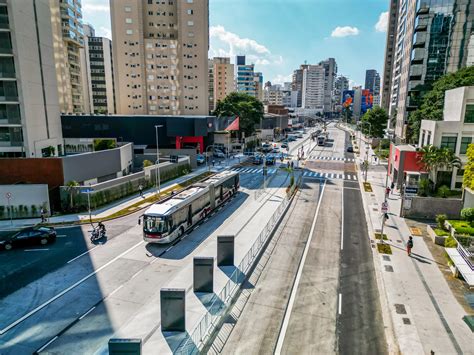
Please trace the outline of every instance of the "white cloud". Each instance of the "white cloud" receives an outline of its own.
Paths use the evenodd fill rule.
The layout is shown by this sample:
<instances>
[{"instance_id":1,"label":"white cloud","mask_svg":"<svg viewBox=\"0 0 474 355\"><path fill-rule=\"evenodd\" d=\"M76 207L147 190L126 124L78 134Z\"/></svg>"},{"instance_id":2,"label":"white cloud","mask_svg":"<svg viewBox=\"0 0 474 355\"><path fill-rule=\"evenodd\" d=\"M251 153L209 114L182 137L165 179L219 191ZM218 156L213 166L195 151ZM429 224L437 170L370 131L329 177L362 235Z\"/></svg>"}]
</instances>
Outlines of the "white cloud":
<instances>
[{"instance_id":1,"label":"white cloud","mask_svg":"<svg viewBox=\"0 0 474 355\"><path fill-rule=\"evenodd\" d=\"M209 57L230 57L232 61L236 55L245 55L247 62L262 66L278 65L283 63L283 57L280 55L275 55L264 45L250 38L241 38L238 34L228 31L221 25L219 25L210 27L209 31L210 35L210 44Z\"/></svg>"},{"instance_id":2,"label":"white cloud","mask_svg":"<svg viewBox=\"0 0 474 355\"><path fill-rule=\"evenodd\" d=\"M358 28L357 27L345 26L342 27L338 26L332 31L331 36L332 37L340 37L353 36L357 36L360 32Z\"/></svg>"},{"instance_id":3,"label":"white cloud","mask_svg":"<svg viewBox=\"0 0 474 355\"><path fill-rule=\"evenodd\" d=\"M283 84L286 82L291 82L292 80L292 74L286 75L286 76L279 74L271 80L271 83L274 84Z\"/></svg>"},{"instance_id":4,"label":"white cloud","mask_svg":"<svg viewBox=\"0 0 474 355\"><path fill-rule=\"evenodd\" d=\"M245 38L241 38L236 34L225 30L223 26L219 25L217 26L213 26L209 28L210 37L219 39L219 40L228 44L234 53L236 48L238 52L254 52L260 54L269 54L270 52L265 46L260 44L253 39Z\"/></svg>"},{"instance_id":5,"label":"white cloud","mask_svg":"<svg viewBox=\"0 0 474 355\"><path fill-rule=\"evenodd\" d=\"M99 12L108 12L111 10L110 9L109 5L103 4L88 3L84 3L82 6L83 11L86 12L90 13Z\"/></svg>"},{"instance_id":6,"label":"white cloud","mask_svg":"<svg viewBox=\"0 0 474 355\"><path fill-rule=\"evenodd\" d=\"M389 15L388 11L386 12L382 12L379 17L378 21L375 25L375 28L377 32L385 32L387 31L388 23L388 15Z\"/></svg>"},{"instance_id":7,"label":"white cloud","mask_svg":"<svg viewBox=\"0 0 474 355\"><path fill-rule=\"evenodd\" d=\"M100 37L105 37L111 39L112 39L112 35L111 30L110 28L104 27L103 26L99 28L100 29L96 31L96 35Z\"/></svg>"}]
</instances>

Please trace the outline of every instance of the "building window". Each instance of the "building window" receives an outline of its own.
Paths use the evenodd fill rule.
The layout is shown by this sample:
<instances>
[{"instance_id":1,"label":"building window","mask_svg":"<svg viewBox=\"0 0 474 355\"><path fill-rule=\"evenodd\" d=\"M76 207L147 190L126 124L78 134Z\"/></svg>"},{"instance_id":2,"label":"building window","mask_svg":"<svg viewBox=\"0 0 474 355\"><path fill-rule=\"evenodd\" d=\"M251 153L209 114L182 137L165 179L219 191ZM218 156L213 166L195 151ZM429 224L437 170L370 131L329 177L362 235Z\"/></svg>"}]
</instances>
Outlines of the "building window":
<instances>
[{"instance_id":1,"label":"building window","mask_svg":"<svg viewBox=\"0 0 474 355\"><path fill-rule=\"evenodd\" d=\"M187 21L187 25L190 26L194 26L194 21Z\"/></svg>"},{"instance_id":2,"label":"building window","mask_svg":"<svg viewBox=\"0 0 474 355\"><path fill-rule=\"evenodd\" d=\"M194 33L193 32L189 32L188 35L188 37L192 37L190 38L194 37Z\"/></svg>"},{"instance_id":3,"label":"building window","mask_svg":"<svg viewBox=\"0 0 474 355\"><path fill-rule=\"evenodd\" d=\"M187 3L191 4L192 2L193 4L193 0L187 0Z\"/></svg>"},{"instance_id":4,"label":"building window","mask_svg":"<svg viewBox=\"0 0 474 355\"><path fill-rule=\"evenodd\" d=\"M455 152L456 147L457 137L449 137L443 136L441 139L441 148L447 147L448 148Z\"/></svg>"},{"instance_id":5,"label":"building window","mask_svg":"<svg viewBox=\"0 0 474 355\"><path fill-rule=\"evenodd\" d=\"M188 15L192 15L193 14L193 10L192 9L188 9L187 12Z\"/></svg>"},{"instance_id":6,"label":"building window","mask_svg":"<svg viewBox=\"0 0 474 355\"><path fill-rule=\"evenodd\" d=\"M133 20L132 22L132 18L126 18L125 21L127 24L132 24Z\"/></svg>"},{"instance_id":7,"label":"building window","mask_svg":"<svg viewBox=\"0 0 474 355\"><path fill-rule=\"evenodd\" d=\"M461 142L460 150L460 154L466 154L467 152L468 147L472 142L472 137L462 137Z\"/></svg>"},{"instance_id":8,"label":"building window","mask_svg":"<svg viewBox=\"0 0 474 355\"><path fill-rule=\"evenodd\" d=\"M124 11L127 12L131 12L132 10L133 9L129 6L125 6Z\"/></svg>"},{"instance_id":9,"label":"building window","mask_svg":"<svg viewBox=\"0 0 474 355\"><path fill-rule=\"evenodd\" d=\"M464 118L464 123L474 123L474 105L470 104L472 105L466 105L465 117Z\"/></svg>"},{"instance_id":10,"label":"building window","mask_svg":"<svg viewBox=\"0 0 474 355\"><path fill-rule=\"evenodd\" d=\"M133 34L133 30L129 29L127 30L126 31L127 36L128 35L132 35Z\"/></svg>"}]
</instances>

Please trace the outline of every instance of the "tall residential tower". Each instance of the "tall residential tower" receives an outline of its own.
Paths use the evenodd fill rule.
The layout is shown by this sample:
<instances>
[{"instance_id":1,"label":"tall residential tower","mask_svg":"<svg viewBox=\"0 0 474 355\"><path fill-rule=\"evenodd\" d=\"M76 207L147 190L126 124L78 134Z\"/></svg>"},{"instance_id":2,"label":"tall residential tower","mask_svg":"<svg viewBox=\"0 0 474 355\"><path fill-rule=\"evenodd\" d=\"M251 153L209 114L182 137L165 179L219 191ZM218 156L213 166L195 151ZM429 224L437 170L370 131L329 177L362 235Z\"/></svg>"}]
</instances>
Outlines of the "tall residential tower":
<instances>
[{"instance_id":1,"label":"tall residential tower","mask_svg":"<svg viewBox=\"0 0 474 355\"><path fill-rule=\"evenodd\" d=\"M208 76L209 18L208 0L172 0L168 1L129 0L125 1L111 1L111 17L114 46L113 56L115 80L117 114L163 114L180 115L184 114L207 115L209 110Z\"/></svg>"}]
</instances>

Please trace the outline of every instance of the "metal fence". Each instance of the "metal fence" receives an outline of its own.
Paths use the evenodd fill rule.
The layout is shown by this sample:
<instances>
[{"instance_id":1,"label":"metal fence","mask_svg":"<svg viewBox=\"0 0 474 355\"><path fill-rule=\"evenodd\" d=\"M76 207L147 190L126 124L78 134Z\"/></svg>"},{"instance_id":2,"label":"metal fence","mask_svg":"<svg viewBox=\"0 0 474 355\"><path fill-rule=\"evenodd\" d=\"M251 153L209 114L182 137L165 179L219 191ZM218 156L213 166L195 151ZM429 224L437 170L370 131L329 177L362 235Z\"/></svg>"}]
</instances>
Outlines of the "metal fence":
<instances>
[{"instance_id":1,"label":"metal fence","mask_svg":"<svg viewBox=\"0 0 474 355\"><path fill-rule=\"evenodd\" d=\"M239 288L263 247L289 204L290 199L284 198L250 249L244 257L238 266L231 275L227 283L220 293L215 297L207 311L185 341L176 349L175 354L194 354L199 353L199 347L205 343L216 327L236 295Z\"/></svg>"}]
</instances>

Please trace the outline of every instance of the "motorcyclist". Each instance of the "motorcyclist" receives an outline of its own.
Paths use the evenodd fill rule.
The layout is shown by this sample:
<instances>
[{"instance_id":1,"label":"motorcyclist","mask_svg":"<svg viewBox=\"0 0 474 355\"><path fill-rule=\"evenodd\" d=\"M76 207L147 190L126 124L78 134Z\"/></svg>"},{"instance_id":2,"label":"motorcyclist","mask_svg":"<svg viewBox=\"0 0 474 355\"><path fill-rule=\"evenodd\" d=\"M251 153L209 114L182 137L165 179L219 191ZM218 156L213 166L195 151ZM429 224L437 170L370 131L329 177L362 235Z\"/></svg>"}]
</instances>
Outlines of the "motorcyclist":
<instances>
[{"instance_id":1,"label":"motorcyclist","mask_svg":"<svg viewBox=\"0 0 474 355\"><path fill-rule=\"evenodd\" d=\"M99 220L98 227L97 226L98 230L98 231L102 236L105 235L106 231L105 225L100 221Z\"/></svg>"}]
</instances>

